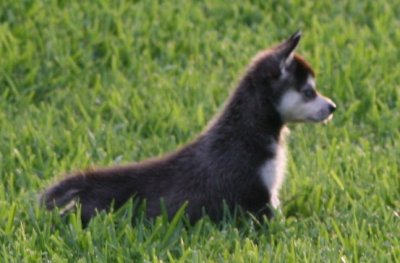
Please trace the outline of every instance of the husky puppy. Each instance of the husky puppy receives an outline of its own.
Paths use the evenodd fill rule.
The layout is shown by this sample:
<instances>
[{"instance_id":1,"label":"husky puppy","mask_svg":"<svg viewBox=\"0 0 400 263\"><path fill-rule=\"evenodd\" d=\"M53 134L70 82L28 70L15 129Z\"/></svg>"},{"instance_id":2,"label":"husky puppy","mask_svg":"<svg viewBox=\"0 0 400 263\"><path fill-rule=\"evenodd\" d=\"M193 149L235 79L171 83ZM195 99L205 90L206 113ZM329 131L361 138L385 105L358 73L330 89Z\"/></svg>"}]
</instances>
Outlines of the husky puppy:
<instances>
[{"instance_id":1,"label":"husky puppy","mask_svg":"<svg viewBox=\"0 0 400 263\"><path fill-rule=\"evenodd\" d=\"M220 220L223 213L223 203L231 211L240 208L256 215L273 216L273 210L279 208L279 190L284 179L285 169L285 124L292 122L321 122L330 119L336 107L333 102L316 91L314 73L309 64L300 56L294 53L302 34L297 32L284 42L257 55L249 66L221 112L197 139L178 150L162 157L128 165L79 172L66 178L44 192L41 197L41 201L49 210L57 207L67 209L77 200L80 204L83 224L87 224L97 211L108 210L112 204L115 209L120 207L132 197L140 201L146 201L146 212L148 217L155 217L161 213L160 199L162 199L169 217L173 216L182 205L187 201L186 214L191 222L198 220L204 213L214 220Z\"/></svg>"}]
</instances>

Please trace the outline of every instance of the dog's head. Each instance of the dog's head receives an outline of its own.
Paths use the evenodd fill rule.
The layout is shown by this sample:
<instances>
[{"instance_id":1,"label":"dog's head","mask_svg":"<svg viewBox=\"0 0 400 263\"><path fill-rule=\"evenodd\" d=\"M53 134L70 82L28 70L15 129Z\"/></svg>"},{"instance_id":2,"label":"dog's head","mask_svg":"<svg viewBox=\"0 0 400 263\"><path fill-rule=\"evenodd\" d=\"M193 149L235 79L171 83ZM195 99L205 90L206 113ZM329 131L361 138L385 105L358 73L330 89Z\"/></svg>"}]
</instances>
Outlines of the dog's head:
<instances>
[{"instance_id":1,"label":"dog's head","mask_svg":"<svg viewBox=\"0 0 400 263\"><path fill-rule=\"evenodd\" d=\"M337 106L328 98L319 93L316 89L315 75L309 64L300 56L294 53L295 49L300 41L301 35L298 31L287 40L275 47L262 53L258 56L253 64L253 80L260 89L265 89L261 92L265 94L264 99L268 100L275 108L284 122L318 122L330 120Z\"/></svg>"}]
</instances>

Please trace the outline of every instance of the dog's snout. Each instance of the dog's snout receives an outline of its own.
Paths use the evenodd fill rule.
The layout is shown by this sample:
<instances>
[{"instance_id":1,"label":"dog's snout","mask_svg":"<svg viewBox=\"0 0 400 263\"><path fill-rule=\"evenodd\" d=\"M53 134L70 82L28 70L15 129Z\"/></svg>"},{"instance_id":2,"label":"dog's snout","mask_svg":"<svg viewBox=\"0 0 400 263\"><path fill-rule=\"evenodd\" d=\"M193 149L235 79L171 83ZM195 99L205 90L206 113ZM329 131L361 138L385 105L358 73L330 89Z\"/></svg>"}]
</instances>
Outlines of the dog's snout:
<instances>
[{"instance_id":1,"label":"dog's snout","mask_svg":"<svg viewBox=\"0 0 400 263\"><path fill-rule=\"evenodd\" d=\"M336 109L336 105L332 103L332 104L329 105L329 110L332 114Z\"/></svg>"}]
</instances>

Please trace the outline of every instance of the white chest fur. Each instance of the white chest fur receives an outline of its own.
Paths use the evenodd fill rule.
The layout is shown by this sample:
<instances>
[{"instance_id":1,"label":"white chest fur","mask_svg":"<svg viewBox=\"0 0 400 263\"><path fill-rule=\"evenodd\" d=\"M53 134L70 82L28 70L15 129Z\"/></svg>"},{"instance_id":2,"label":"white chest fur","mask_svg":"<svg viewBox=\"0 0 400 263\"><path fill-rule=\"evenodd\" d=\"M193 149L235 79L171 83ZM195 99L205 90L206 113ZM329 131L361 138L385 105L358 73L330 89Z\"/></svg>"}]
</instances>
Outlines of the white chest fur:
<instances>
[{"instance_id":1,"label":"white chest fur","mask_svg":"<svg viewBox=\"0 0 400 263\"><path fill-rule=\"evenodd\" d=\"M261 166L260 173L263 182L265 186L268 190L270 195L270 203L274 208L278 208L280 204L279 197L279 191L284 180L285 173L286 167L286 149L284 139L280 142L275 142L268 146L275 153L273 158L268 160Z\"/></svg>"}]
</instances>

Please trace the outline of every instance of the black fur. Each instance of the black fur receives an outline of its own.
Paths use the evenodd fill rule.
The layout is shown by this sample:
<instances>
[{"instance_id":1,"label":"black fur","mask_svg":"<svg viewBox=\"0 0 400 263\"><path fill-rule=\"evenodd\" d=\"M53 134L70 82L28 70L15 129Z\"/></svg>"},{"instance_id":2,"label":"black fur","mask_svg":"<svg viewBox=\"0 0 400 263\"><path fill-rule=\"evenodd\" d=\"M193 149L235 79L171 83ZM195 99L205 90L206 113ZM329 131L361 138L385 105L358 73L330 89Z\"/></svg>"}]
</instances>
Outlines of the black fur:
<instances>
[{"instance_id":1,"label":"black fur","mask_svg":"<svg viewBox=\"0 0 400 263\"><path fill-rule=\"evenodd\" d=\"M116 209L133 197L147 201L147 215L151 218L160 214L160 197L164 200L169 216L173 215L185 201L188 201L187 214L192 222L200 218L204 210L212 220L219 220L222 215L224 201L231 211L238 207L255 214L271 216L272 212L268 206L270 199L268 191L262 182L259 173L262 163L275 156L275 152L267 147L272 143L281 141L281 134L284 124L276 109L276 105L289 82L280 78L282 64L294 50L300 38L300 34L295 34L291 38L279 45L258 55L250 66L219 116L208 129L193 142L179 150L163 157L125 166L87 171L79 173L67 178L45 191L40 200L49 209L64 206L72 200L78 199L82 208L82 219L85 224L94 216L97 210L107 210L113 202ZM293 76L299 78L311 70L307 64L296 56L291 65L286 66Z\"/></svg>"}]
</instances>

